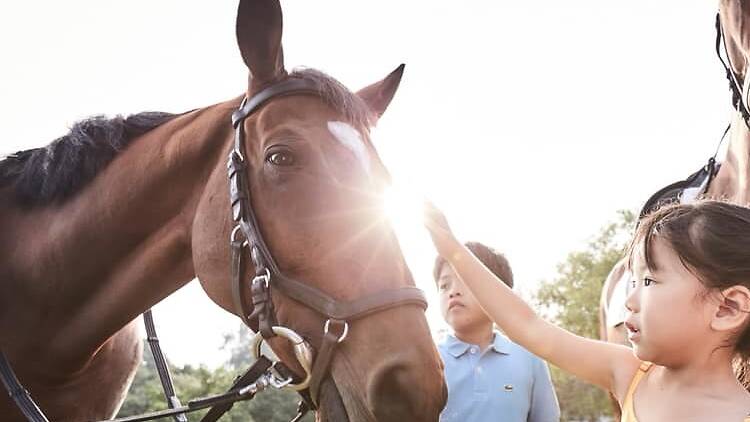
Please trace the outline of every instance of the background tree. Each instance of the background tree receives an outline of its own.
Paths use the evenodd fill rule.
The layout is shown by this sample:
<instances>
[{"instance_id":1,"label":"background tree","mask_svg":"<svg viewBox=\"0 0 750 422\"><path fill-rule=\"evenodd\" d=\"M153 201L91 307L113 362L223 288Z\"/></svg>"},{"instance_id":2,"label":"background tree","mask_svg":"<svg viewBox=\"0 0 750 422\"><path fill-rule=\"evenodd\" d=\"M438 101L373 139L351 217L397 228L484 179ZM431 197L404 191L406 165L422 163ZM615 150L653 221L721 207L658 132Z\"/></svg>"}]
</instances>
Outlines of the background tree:
<instances>
[{"instance_id":1,"label":"background tree","mask_svg":"<svg viewBox=\"0 0 750 422\"><path fill-rule=\"evenodd\" d=\"M535 295L535 301L545 318L574 333L589 338L599 338L599 316L598 307L601 290L605 279L616 262L622 257L631 235L635 220L634 212L620 211L616 221L603 227L598 234L583 250L570 253L564 262L559 265L557 277L550 281L544 281ZM607 393L597 387L583 382L552 366L551 373L561 407L561 420L566 421L599 421L603 417L611 416L610 402Z\"/></svg>"}]
</instances>

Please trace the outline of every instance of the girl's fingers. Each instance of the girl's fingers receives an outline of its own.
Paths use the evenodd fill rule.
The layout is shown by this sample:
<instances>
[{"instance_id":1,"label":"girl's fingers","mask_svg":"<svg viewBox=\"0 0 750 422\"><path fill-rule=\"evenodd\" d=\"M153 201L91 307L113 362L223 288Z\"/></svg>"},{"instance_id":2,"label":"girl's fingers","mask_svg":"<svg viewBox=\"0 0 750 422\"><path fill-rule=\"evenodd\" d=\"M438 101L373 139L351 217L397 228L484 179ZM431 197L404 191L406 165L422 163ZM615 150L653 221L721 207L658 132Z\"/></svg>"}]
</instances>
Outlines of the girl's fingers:
<instances>
[{"instance_id":1,"label":"girl's fingers","mask_svg":"<svg viewBox=\"0 0 750 422\"><path fill-rule=\"evenodd\" d=\"M435 205L430 202L426 202L425 211L426 216L425 221L427 222L429 227L437 228L441 228L444 230L450 230L449 227L448 222L445 216Z\"/></svg>"},{"instance_id":2,"label":"girl's fingers","mask_svg":"<svg viewBox=\"0 0 750 422\"><path fill-rule=\"evenodd\" d=\"M453 237L452 232L445 216L434 204L429 201L425 201L425 215L424 222L434 241L439 248L447 239Z\"/></svg>"}]
</instances>

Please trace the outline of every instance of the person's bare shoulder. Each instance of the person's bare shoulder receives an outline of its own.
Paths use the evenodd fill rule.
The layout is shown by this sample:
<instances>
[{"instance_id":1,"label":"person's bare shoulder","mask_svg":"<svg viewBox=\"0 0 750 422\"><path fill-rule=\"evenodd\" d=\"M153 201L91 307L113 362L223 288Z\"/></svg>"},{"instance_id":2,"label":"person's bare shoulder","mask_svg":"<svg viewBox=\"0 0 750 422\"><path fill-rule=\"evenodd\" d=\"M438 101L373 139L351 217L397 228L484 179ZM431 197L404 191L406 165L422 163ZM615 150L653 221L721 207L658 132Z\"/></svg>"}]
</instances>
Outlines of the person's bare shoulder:
<instances>
[{"instance_id":1,"label":"person's bare shoulder","mask_svg":"<svg viewBox=\"0 0 750 422\"><path fill-rule=\"evenodd\" d=\"M631 383L643 362L639 360L633 355L632 350L624 346L617 345L620 349L617 358L617 363L613 371L612 392L618 402L622 405Z\"/></svg>"}]
</instances>

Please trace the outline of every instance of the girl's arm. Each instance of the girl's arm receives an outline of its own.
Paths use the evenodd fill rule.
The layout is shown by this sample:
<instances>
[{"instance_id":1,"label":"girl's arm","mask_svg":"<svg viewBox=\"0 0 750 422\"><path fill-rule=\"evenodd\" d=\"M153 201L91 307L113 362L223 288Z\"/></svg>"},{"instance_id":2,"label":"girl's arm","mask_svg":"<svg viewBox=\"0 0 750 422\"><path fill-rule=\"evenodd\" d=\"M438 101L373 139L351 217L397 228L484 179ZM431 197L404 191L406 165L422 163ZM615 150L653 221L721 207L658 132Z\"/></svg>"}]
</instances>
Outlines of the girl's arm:
<instances>
[{"instance_id":1,"label":"girl's arm","mask_svg":"<svg viewBox=\"0 0 750 422\"><path fill-rule=\"evenodd\" d=\"M451 264L457 274L472 292L485 312L513 341L540 357L584 380L614 393L618 398L622 398L632 377L640 363L629 348L619 345L584 338L571 333L542 319L519 297L489 270L463 245L453 235L444 216L434 206L428 205L426 219L426 224L440 255Z\"/></svg>"}]
</instances>

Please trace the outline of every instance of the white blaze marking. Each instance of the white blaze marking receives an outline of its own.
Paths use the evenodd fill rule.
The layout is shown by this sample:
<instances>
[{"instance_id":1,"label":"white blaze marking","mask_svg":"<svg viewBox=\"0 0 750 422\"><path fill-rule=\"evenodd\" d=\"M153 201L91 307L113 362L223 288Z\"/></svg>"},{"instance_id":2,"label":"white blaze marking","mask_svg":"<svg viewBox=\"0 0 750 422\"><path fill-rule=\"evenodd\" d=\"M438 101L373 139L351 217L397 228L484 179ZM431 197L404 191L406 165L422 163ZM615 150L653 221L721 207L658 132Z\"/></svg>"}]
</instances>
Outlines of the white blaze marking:
<instances>
[{"instance_id":1,"label":"white blaze marking","mask_svg":"<svg viewBox=\"0 0 750 422\"><path fill-rule=\"evenodd\" d=\"M367 174L370 174L370 158L365 144L359 132L348 123L339 121L329 121L327 124L329 130L339 142L352 152L361 163Z\"/></svg>"}]
</instances>

